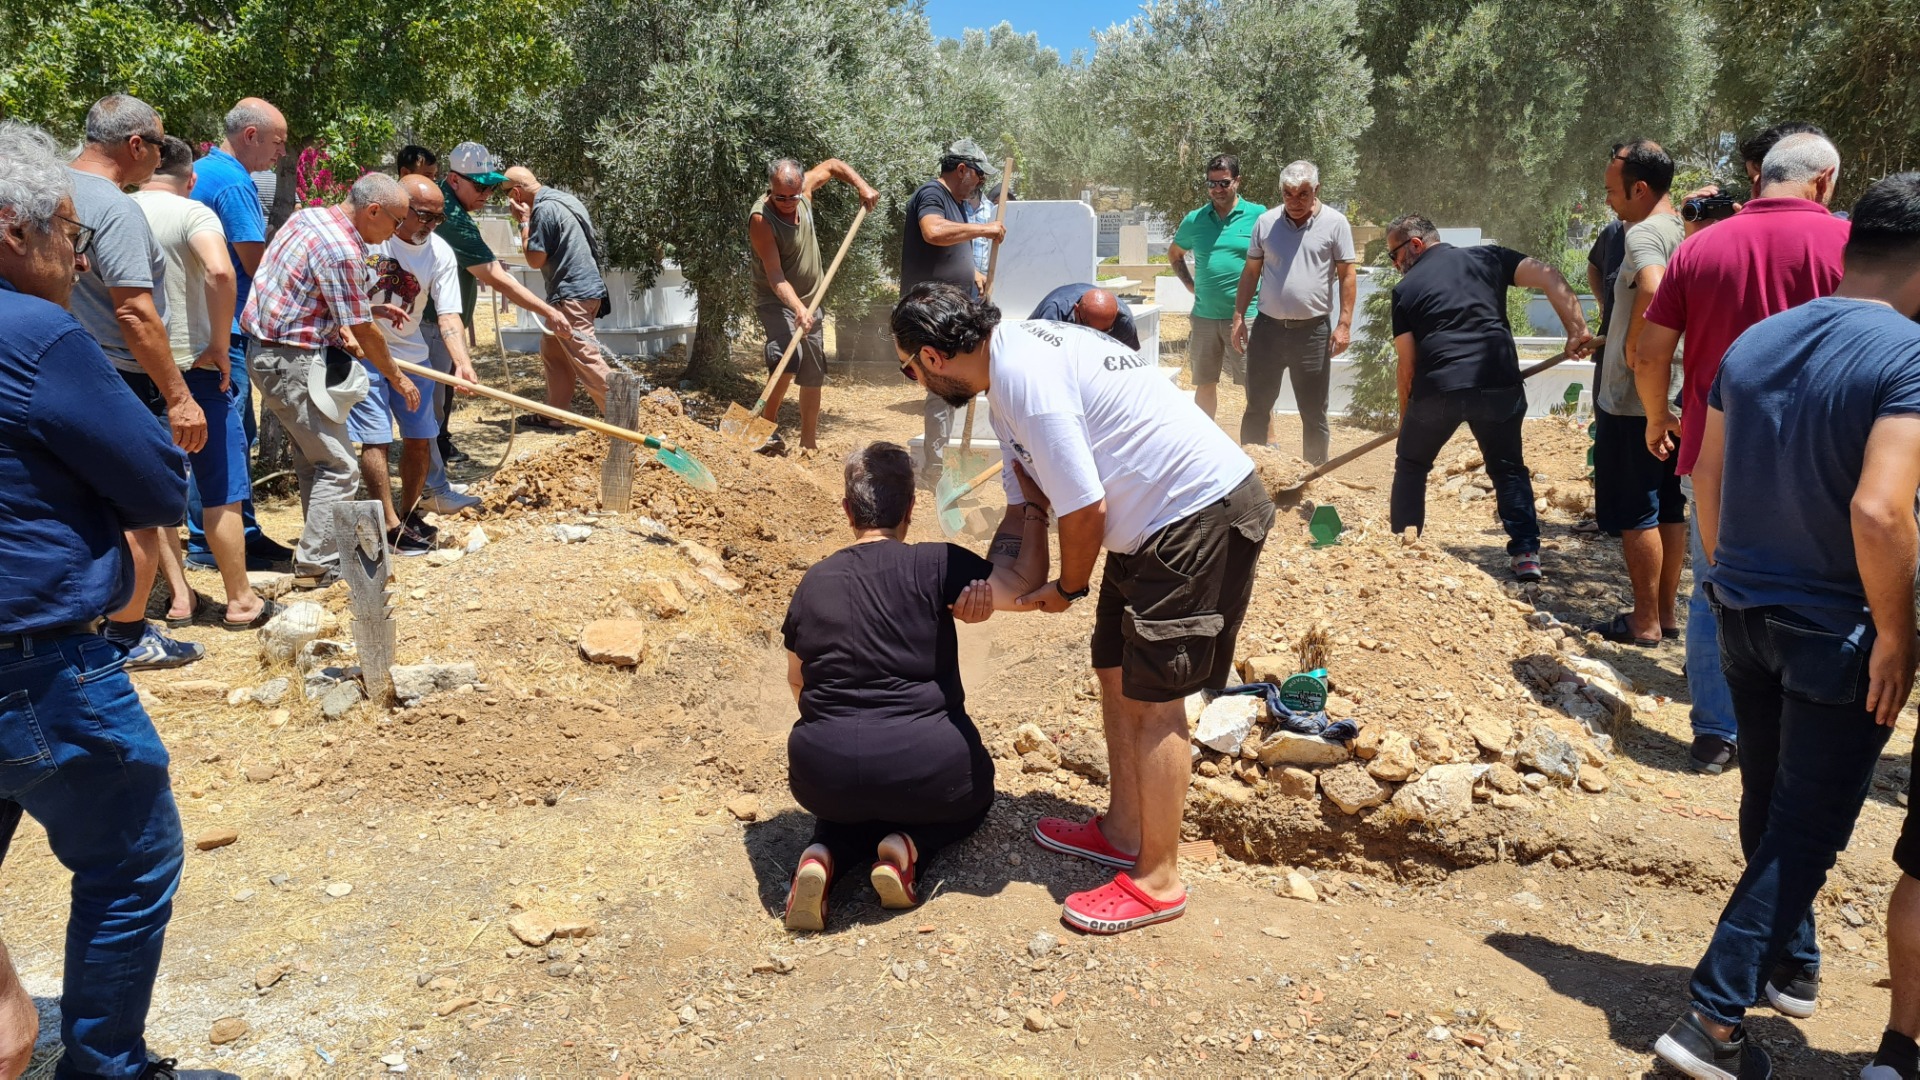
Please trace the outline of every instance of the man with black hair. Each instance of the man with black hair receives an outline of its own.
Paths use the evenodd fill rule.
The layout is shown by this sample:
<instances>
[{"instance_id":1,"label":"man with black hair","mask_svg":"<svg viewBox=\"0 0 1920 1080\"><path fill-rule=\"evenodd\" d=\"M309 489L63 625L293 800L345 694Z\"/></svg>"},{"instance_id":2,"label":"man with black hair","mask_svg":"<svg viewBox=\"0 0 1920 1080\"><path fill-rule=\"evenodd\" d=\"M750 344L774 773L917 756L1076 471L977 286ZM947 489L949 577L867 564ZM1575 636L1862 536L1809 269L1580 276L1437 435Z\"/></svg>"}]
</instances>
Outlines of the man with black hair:
<instances>
[{"instance_id":1,"label":"man with black hair","mask_svg":"<svg viewBox=\"0 0 1920 1080\"><path fill-rule=\"evenodd\" d=\"M438 159L434 152L423 146L409 144L401 149L396 156L396 178L403 178L412 175L422 176L431 182L438 182Z\"/></svg>"},{"instance_id":2,"label":"man with black hair","mask_svg":"<svg viewBox=\"0 0 1920 1080\"><path fill-rule=\"evenodd\" d=\"M1249 255L1256 223L1268 208L1239 197L1242 181L1238 157L1222 153L1210 158L1203 174L1208 203L1186 214L1168 248L1168 259L1180 281L1194 294L1190 321L1189 356L1196 403L1211 420L1218 409L1218 385L1224 366L1238 383L1245 379L1245 357L1235 342L1232 330L1237 290ZM1244 313L1249 321L1258 315L1257 288ZM1194 258L1191 271L1186 261L1189 254Z\"/></svg>"},{"instance_id":3,"label":"man with black hair","mask_svg":"<svg viewBox=\"0 0 1920 1080\"><path fill-rule=\"evenodd\" d=\"M1522 432L1527 406L1513 335L1506 316L1506 290L1511 287L1543 289L1567 330L1567 355L1583 356L1592 337L1574 294L1558 270L1520 252L1491 244L1460 248L1441 242L1436 226L1420 214L1405 214L1391 222L1386 232L1389 260L1404 276L1392 292L1392 318L1401 422L1389 509L1393 532L1425 529L1426 478L1438 453L1463 423L1469 426L1482 452L1508 542L1511 570L1518 581L1540 581L1540 539L1530 473L1523 459Z\"/></svg>"},{"instance_id":4,"label":"man with black hair","mask_svg":"<svg viewBox=\"0 0 1920 1080\"><path fill-rule=\"evenodd\" d=\"M1757 322L1727 350L1712 387L1694 473L1708 591L1718 617L1721 654L1739 724L1742 794L1738 832L1747 862L1689 984L1692 1007L1655 1044L1659 1057L1695 1077L1767 1076L1768 1060L1742 1026L1747 1007L1762 998L1786 1016L1809 1017L1816 1009L1821 964L1812 908L1873 784L1878 758L1911 694L1915 672L1916 493L1920 493L1920 232L1920 173L1881 179L1855 204L1841 282L1830 294ZM1914 1077L1919 1065L1913 1034L1920 1029L1919 925L1920 833L1910 819L1893 854L1904 875L1889 905L1889 953L1894 969L1893 1015L1879 1053L1863 1077Z\"/></svg>"},{"instance_id":5,"label":"man with black hair","mask_svg":"<svg viewBox=\"0 0 1920 1080\"><path fill-rule=\"evenodd\" d=\"M1224 687L1274 508L1247 455L1144 358L1104 334L1071 323L1001 320L996 306L975 301L951 282L926 282L908 290L892 315L892 329L904 374L953 405L986 391L996 438L1006 452L1002 483L1009 500L1005 532L1026 513L1014 465L1017 461L1049 500L1058 523L1062 561L1057 579L1019 599L1018 609L1062 612L1089 595L1096 558L1107 551L1090 650L1099 685L1112 780L1110 809L1088 822L1043 817L1033 828L1036 843L1123 871L1107 886L1067 897L1062 914L1068 925L1090 933L1115 933L1179 917L1187 901L1175 858L1191 764L1184 698L1202 689Z\"/></svg>"},{"instance_id":6,"label":"man with black hair","mask_svg":"<svg viewBox=\"0 0 1920 1080\"><path fill-rule=\"evenodd\" d=\"M1600 531L1620 535L1633 595L1633 608L1595 628L1610 641L1650 648L1679 635L1675 600L1686 553L1685 503L1672 456L1662 460L1647 450L1645 409L1636 391L1634 347L1670 257L1683 238L1682 222L1669 197L1674 166L1658 143L1638 138L1614 147L1604 178L1607 202L1625 225L1625 257L1616 278L1599 379L1595 386L1594 453L1595 517Z\"/></svg>"}]
</instances>

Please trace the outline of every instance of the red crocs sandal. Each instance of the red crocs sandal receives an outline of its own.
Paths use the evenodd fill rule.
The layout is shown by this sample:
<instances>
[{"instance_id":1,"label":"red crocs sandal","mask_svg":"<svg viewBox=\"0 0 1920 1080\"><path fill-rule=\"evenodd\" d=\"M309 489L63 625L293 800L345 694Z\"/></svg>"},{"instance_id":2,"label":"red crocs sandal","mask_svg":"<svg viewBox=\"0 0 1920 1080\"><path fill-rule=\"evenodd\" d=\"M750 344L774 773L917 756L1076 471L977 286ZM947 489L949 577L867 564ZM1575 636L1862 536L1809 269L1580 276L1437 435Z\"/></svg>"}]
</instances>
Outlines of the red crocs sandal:
<instances>
[{"instance_id":1,"label":"red crocs sandal","mask_svg":"<svg viewBox=\"0 0 1920 1080\"><path fill-rule=\"evenodd\" d=\"M1092 934L1116 934L1181 917L1186 907L1186 894L1171 902L1157 901L1138 887L1128 874L1121 872L1110 883L1097 889L1069 895L1063 904L1062 919L1068 926Z\"/></svg>"},{"instance_id":2,"label":"red crocs sandal","mask_svg":"<svg viewBox=\"0 0 1920 1080\"><path fill-rule=\"evenodd\" d=\"M784 918L785 928L790 931L824 931L827 909L827 892L832 878L828 865L816 855L803 859L794 876L786 902Z\"/></svg>"},{"instance_id":3,"label":"red crocs sandal","mask_svg":"<svg viewBox=\"0 0 1920 1080\"><path fill-rule=\"evenodd\" d=\"M874 864L870 872L870 881L880 899L882 908L895 910L908 909L919 906L920 901L915 886L918 852L910 837L898 833L905 842L909 853L908 865L902 867L882 858Z\"/></svg>"},{"instance_id":4,"label":"red crocs sandal","mask_svg":"<svg viewBox=\"0 0 1920 1080\"><path fill-rule=\"evenodd\" d=\"M1137 857L1121 851L1108 842L1099 829L1102 816L1096 816L1084 824L1057 817L1043 817L1036 822L1032 832L1034 841L1044 848L1119 869L1132 869Z\"/></svg>"}]
</instances>

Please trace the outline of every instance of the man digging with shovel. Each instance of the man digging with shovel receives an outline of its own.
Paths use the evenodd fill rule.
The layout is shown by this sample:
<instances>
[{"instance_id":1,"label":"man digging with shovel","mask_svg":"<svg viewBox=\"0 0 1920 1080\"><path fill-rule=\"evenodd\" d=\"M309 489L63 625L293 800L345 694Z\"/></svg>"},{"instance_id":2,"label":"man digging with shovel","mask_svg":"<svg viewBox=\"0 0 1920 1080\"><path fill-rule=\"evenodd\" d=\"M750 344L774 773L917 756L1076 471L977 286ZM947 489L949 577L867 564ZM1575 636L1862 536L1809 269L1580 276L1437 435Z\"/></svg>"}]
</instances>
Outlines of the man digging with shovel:
<instances>
[{"instance_id":1,"label":"man digging with shovel","mask_svg":"<svg viewBox=\"0 0 1920 1080\"><path fill-rule=\"evenodd\" d=\"M956 408L986 391L997 440L1010 452L1003 477L1011 517L1025 512L1010 465L1016 459L1050 499L1060 528L1060 577L1019 600L1019 609L1061 612L1089 594L1096 556L1107 550L1092 640L1112 779L1109 811L1085 823L1043 817L1033 833L1040 845L1122 870L1109 885L1067 897L1062 918L1068 925L1090 933L1117 933L1182 916L1187 899L1175 859L1191 762L1183 698L1205 687L1224 687L1274 508L1248 456L1148 361L1091 328L1052 322L1001 322L999 309L946 282L924 282L907 290L891 319L903 373Z\"/></svg>"}]
</instances>

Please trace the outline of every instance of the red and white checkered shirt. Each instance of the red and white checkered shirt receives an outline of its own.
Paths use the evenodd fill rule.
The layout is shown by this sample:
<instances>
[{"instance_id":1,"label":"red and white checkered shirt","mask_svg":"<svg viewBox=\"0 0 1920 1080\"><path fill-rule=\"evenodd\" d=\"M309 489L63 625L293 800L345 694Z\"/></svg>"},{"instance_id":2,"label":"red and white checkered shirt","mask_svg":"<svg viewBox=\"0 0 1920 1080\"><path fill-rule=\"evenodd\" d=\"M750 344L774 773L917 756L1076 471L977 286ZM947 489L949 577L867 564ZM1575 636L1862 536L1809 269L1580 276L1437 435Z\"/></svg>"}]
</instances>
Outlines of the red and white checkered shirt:
<instances>
[{"instance_id":1,"label":"red and white checkered shirt","mask_svg":"<svg viewBox=\"0 0 1920 1080\"><path fill-rule=\"evenodd\" d=\"M315 349L330 343L345 327L372 322L366 249L344 206L308 208L294 213L272 240L253 279L251 296L240 318L242 329L257 341Z\"/></svg>"}]
</instances>

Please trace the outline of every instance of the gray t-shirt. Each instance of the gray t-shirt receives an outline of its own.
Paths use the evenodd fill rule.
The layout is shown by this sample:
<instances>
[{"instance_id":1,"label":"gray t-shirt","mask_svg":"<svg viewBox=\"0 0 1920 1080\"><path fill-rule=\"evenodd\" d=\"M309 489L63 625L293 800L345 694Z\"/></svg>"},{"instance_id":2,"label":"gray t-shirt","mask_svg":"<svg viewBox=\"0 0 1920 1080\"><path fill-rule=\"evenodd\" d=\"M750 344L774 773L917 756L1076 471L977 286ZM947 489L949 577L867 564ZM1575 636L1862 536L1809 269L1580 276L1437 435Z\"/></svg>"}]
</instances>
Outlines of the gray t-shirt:
<instances>
[{"instance_id":1,"label":"gray t-shirt","mask_svg":"<svg viewBox=\"0 0 1920 1080\"><path fill-rule=\"evenodd\" d=\"M163 324L167 319L166 258L137 202L107 178L70 168L76 219L96 232L88 254L89 270L78 277L69 306L74 316L93 336L116 368L130 373L142 370L127 346L115 315L116 306L109 290L113 288L145 288L152 292L154 305Z\"/></svg>"},{"instance_id":2,"label":"gray t-shirt","mask_svg":"<svg viewBox=\"0 0 1920 1080\"><path fill-rule=\"evenodd\" d=\"M1684 237L1684 224L1678 214L1657 214L1626 228L1625 255L1614 282L1610 322L1606 329L1606 343L1596 404L1611 415L1644 416L1646 411L1637 394L1634 373L1626 363L1625 349L1637 292L1636 280L1641 270L1651 267L1664 267Z\"/></svg>"},{"instance_id":3,"label":"gray t-shirt","mask_svg":"<svg viewBox=\"0 0 1920 1080\"><path fill-rule=\"evenodd\" d=\"M527 252L545 252L548 258L541 269L549 300L591 300L607 295L608 291L597 264L597 239L593 236L586 208L571 194L549 187L542 187L535 193L526 248Z\"/></svg>"},{"instance_id":4,"label":"gray t-shirt","mask_svg":"<svg viewBox=\"0 0 1920 1080\"><path fill-rule=\"evenodd\" d=\"M1258 293L1260 314L1287 320L1325 317L1337 309L1337 263L1357 261L1350 223L1340 212L1324 205L1301 227L1287 218L1284 206L1277 206L1261 214L1254 226L1248 257L1263 259Z\"/></svg>"}]
</instances>

